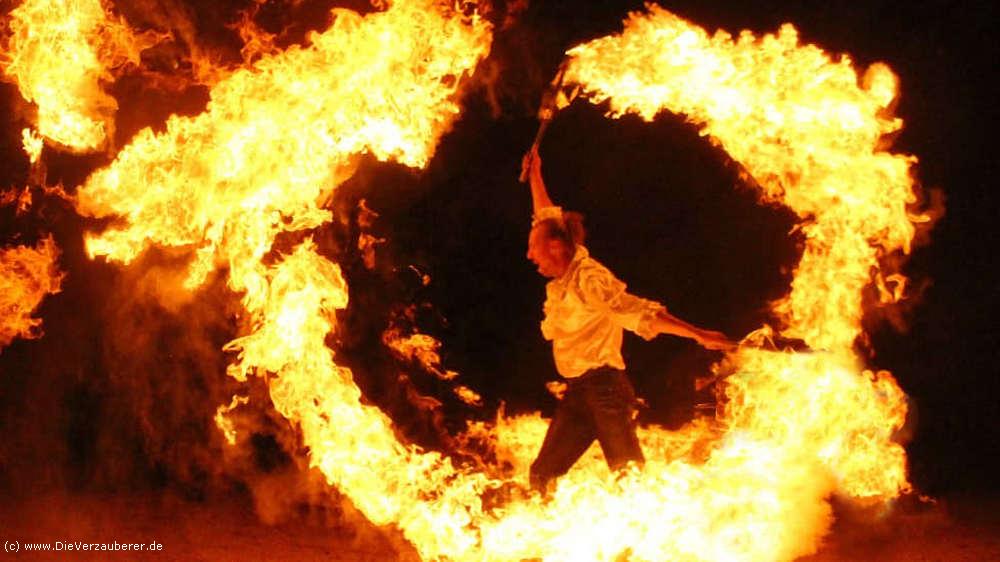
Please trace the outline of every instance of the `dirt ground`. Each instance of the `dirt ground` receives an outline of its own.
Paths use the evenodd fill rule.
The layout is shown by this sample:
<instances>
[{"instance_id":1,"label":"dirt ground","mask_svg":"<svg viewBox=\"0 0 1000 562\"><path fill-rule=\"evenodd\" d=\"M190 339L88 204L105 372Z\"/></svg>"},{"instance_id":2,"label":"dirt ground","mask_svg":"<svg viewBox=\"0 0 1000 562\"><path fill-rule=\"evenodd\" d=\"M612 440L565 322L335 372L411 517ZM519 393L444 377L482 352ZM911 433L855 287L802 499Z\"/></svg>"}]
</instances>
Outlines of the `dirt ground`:
<instances>
[{"instance_id":1,"label":"dirt ground","mask_svg":"<svg viewBox=\"0 0 1000 562\"><path fill-rule=\"evenodd\" d=\"M260 522L250 504L236 499L212 502L190 502L174 498L73 496L51 496L18 502L4 502L0 512L0 532L4 541L19 541L21 552L4 554L7 560L98 560L235 561L255 560L388 562L419 560L396 531L379 529L371 525L330 524L320 515L305 513L291 517L294 521L270 525ZM804 562L862 561L951 562L1000 560L1000 498L960 496L939 499L934 505L916 504L904 505L886 517L873 519L870 514L842 513L820 553L800 560ZM69 543L90 541L149 544L155 541L163 547L158 552L53 552L42 554L25 552L27 542Z\"/></svg>"},{"instance_id":2,"label":"dirt ground","mask_svg":"<svg viewBox=\"0 0 1000 562\"><path fill-rule=\"evenodd\" d=\"M21 552L7 557L23 560L74 560L85 561L142 560L203 562L271 560L294 561L333 561L384 562L394 560L418 560L414 552L392 530L381 530L370 524L352 526L330 525L321 517L306 513L290 516L286 522L270 525L263 523L255 514L251 503L235 499L211 502L192 502L170 497L62 497L50 496L15 505L6 504L0 514L0 527L4 542L14 539L21 542ZM149 544L155 542L164 545L158 552L68 552L41 554L26 552L25 543L87 541Z\"/></svg>"},{"instance_id":3,"label":"dirt ground","mask_svg":"<svg viewBox=\"0 0 1000 562\"><path fill-rule=\"evenodd\" d=\"M902 501L893 512L882 518L872 518L869 514L855 515L841 511L840 516L821 551L812 556L800 559L799 562L869 561L890 562L985 562L1000 561L1000 497L989 496L956 495L937 499L933 504Z\"/></svg>"}]
</instances>

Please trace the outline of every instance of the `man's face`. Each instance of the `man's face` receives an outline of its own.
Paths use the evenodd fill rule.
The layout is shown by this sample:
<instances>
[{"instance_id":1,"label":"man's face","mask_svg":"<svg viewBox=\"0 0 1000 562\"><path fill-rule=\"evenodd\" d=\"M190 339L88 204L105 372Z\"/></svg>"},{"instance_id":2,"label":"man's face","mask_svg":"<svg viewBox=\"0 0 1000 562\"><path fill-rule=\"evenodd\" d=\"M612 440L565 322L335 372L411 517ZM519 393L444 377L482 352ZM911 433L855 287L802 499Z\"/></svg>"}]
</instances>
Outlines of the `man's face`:
<instances>
[{"instance_id":1,"label":"man's face","mask_svg":"<svg viewBox=\"0 0 1000 562\"><path fill-rule=\"evenodd\" d=\"M541 228L533 228L529 236L527 258L536 264L538 272L545 277L552 278L561 276L566 270L571 260L567 249L563 243L558 240L546 237Z\"/></svg>"}]
</instances>

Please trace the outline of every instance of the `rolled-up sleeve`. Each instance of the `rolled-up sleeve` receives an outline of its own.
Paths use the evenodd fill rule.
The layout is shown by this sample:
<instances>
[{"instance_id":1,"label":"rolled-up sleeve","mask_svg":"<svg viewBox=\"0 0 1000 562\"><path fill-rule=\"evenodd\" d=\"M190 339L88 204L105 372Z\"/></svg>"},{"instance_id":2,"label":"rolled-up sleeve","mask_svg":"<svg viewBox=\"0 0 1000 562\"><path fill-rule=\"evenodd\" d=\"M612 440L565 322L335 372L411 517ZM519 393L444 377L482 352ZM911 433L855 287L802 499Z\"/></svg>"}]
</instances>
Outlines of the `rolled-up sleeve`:
<instances>
[{"instance_id":1,"label":"rolled-up sleeve","mask_svg":"<svg viewBox=\"0 0 1000 562\"><path fill-rule=\"evenodd\" d=\"M582 300L590 306L607 310L617 324L647 340L653 339L658 333L655 328L655 319L658 314L666 311L665 307L657 302L634 296L627 292L625 283L616 278L608 269L593 262L592 265L580 271L578 287Z\"/></svg>"}]
</instances>

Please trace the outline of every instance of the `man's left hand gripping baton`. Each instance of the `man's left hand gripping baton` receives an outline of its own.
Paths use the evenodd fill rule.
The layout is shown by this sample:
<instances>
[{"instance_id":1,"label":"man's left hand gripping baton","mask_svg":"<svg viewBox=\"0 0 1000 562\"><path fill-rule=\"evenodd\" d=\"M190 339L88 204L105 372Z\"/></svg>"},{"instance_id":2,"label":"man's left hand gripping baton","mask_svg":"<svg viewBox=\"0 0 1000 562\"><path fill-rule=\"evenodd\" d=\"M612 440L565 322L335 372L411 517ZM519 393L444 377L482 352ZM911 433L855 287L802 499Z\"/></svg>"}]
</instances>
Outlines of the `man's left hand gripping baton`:
<instances>
[{"instance_id":1,"label":"man's left hand gripping baton","mask_svg":"<svg viewBox=\"0 0 1000 562\"><path fill-rule=\"evenodd\" d=\"M563 61L549 86L543 93L538 112L539 127L529 152L529 165L531 156L538 147L550 123L557 111L569 105L579 92L579 85L568 95L562 89L563 81L568 61ZM525 166L519 178L520 183L526 182L528 178L528 170L530 166Z\"/></svg>"}]
</instances>

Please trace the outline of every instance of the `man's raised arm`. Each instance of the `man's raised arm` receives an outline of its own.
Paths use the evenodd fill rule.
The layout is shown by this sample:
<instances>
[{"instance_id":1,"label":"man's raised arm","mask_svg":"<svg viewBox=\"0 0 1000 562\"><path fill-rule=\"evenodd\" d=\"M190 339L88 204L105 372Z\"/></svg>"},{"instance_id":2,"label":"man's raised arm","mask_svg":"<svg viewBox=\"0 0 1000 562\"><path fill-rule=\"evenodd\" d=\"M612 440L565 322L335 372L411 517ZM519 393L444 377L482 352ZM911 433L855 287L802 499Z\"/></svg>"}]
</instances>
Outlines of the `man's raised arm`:
<instances>
[{"instance_id":1,"label":"man's raised arm","mask_svg":"<svg viewBox=\"0 0 1000 562\"><path fill-rule=\"evenodd\" d=\"M531 190L534 215L538 216L541 209L555 206L549 196L542 176L541 167L542 162L536 146L523 156L522 169L527 169Z\"/></svg>"}]
</instances>

